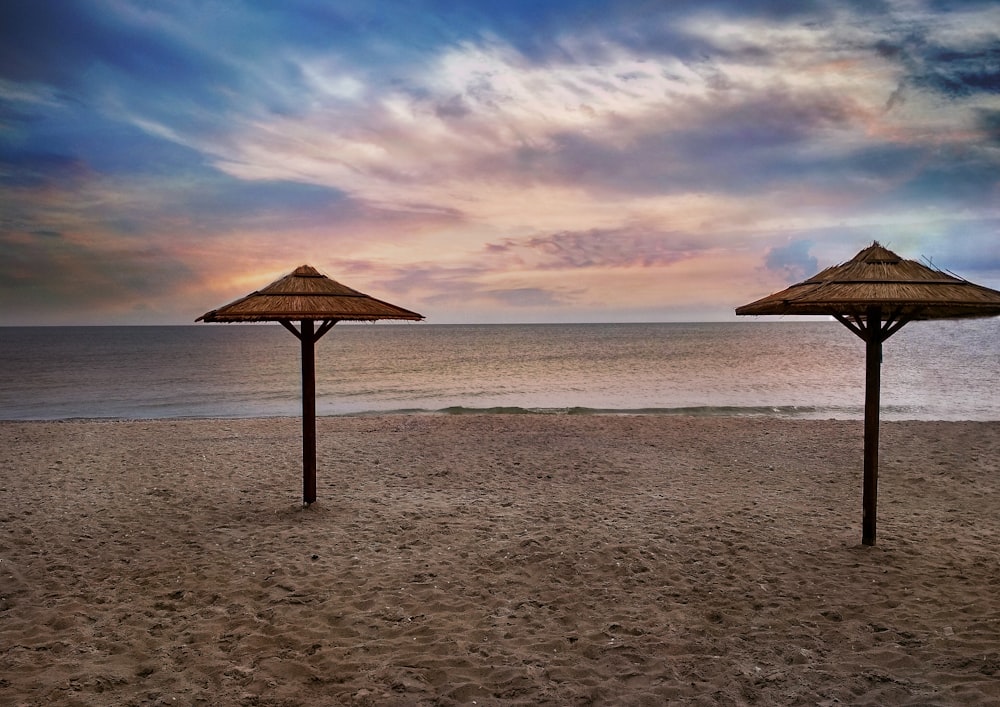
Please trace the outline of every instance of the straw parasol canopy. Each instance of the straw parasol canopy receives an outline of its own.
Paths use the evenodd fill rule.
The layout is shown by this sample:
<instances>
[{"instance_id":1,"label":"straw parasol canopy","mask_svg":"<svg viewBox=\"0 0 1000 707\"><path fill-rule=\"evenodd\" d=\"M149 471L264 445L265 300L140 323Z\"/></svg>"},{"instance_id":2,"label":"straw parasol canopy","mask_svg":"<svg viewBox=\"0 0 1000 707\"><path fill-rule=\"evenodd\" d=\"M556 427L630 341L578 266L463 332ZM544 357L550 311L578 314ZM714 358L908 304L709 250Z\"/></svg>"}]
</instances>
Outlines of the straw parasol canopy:
<instances>
[{"instance_id":1,"label":"straw parasol canopy","mask_svg":"<svg viewBox=\"0 0 1000 707\"><path fill-rule=\"evenodd\" d=\"M915 261L905 259L875 242L847 262L831 267L800 283L736 309L736 315L831 315L866 342L866 380L862 544L875 545L876 529L881 344L909 322L920 320L989 317L1000 315L1000 293Z\"/></svg>"},{"instance_id":2,"label":"straw parasol canopy","mask_svg":"<svg viewBox=\"0 0 1000 707\"><path fill-rule=\"evenodd\" d=\"M344 285L322 274L309 265L302 265L292 272L261 289L201 316L195 321L216 322L241 322L313 320L334 322L343 320L372 321L383 319L422 320L422 315L372 297Z\"/></svg>"},{"instance_id":3,"label":"straw parasol canopy","mask_svg":"<svg viewBox=\"0 0 1000 707\"><path fill-rule=\"evenodd\" d=\"M830 315L836 317L867 317L868 308L874 304L880 305L885 319L892 318L909 321L993 316L1000 313L1000 293L915 261L905 259L875 242L846 263L830 267L802 282L736 309L737 315Z\"/></svg>"},{"instance_id":4,"label":"straw parasol canopy","mask_svg":"<svg viewBox=\"0 0 1000 707\"><path fill-rule=\"evenodd\" d=\"M302 360L303 450L303 497L306 504L316 501L315 368L315 343L339 321L422 320L422 315L362 293L327 277L309 265L302 265L292 272L261 289L201 316L196 321L229 323L244 322L277 321L300 340ZM292 324L299 321L299 329Z\"/></svg>"}]
</instances>

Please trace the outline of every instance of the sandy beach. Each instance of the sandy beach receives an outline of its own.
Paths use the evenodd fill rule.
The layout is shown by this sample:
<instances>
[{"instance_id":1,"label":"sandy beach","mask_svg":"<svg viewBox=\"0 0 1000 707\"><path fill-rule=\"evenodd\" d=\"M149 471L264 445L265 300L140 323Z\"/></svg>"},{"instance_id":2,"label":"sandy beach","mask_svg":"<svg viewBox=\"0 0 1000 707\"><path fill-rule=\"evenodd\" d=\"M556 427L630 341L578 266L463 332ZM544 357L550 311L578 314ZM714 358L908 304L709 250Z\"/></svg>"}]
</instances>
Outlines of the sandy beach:
<instances>
[{"instance_id":1,"label":"sandy beach","mask_svg":"<svg viewBox=\"0 0 1000 707\"><path fill-rule=\"evenodd\" d=\"M1000 423L890 422L882 425L878 545L860 545L862 423L755 418L573 415L398 416L318 420L318 503L301 505L300 426L296 419L188 421L0 423L0 704L7 705L540 705L989 705L1000 701Z\"/></svg>"}]
</instances>

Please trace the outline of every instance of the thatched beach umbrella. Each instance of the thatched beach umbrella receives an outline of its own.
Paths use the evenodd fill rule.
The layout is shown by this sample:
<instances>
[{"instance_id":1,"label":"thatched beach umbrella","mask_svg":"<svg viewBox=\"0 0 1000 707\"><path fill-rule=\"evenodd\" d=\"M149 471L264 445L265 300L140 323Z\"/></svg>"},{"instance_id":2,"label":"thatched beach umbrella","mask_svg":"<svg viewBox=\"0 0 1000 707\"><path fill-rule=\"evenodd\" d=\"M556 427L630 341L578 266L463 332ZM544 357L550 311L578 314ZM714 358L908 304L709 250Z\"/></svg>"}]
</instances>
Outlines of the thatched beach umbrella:
<instances>
[{"instance_id":1,"label":"thatched beach umbrella","mask_svg":"<svg viewBox=\"0 0 1000 707\"><path fill-rule=\"evenodd\" d=\"M846 263L828 268L805 281L736 309L736 315L831 315L866 342L866 378L862 544L875 545L877 493L881 344L908 322L919 320L988 317L1000 315L1000 292L974 284L958 277L901 257L875 242Z\"/></svg>"},{"instance_id":2,"label":"thatched beach umbrella","mask_svg":"<svg viewBox=\"0 0 1000 707\"><path fill-rule=\"evenodd\" d=\"M302 373L303 470L303 500L308 505L316 500L315 363L314 344L339 321L422 320L422 315L374 298L334 281L308 265L303 266L265 287L231 303L203 315L195 321L214 322L245 322L278 321L301 341ZM292 321L300 321L299 329L295 328Z\"/></svg>"}]
</instances>

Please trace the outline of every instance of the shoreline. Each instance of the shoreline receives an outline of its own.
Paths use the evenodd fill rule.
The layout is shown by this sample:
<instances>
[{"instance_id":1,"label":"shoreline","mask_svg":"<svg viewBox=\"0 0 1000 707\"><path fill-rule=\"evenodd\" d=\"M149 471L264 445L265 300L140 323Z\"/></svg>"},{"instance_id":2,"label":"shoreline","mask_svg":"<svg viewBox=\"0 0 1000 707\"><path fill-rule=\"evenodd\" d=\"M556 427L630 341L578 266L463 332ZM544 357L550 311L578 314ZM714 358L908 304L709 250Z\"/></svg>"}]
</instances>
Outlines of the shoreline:
<instances>
[{"instance_id":1,"label":"shoreline","mask_svg":"<svg viewBox=\"0 0 1000 707\"><path fill-rule=\"evenodd\" d=\"M740 420L755 419L846 422L862 421L865 417L863 407L849 410L806 406L773 406L743 407L726 405L666 408L643 408L631 409L572 407L542 408L515 406L480 407L452 406L438 409L408 408L393 410L375 410L334 413L317 412L316 419L380 418L454 416L526 416L651 417L730 418ZM301 419L301 414L297 412L288 414L249 414L244 416L199 414L163 416L92 416L0 418L0 424L77 422L85 423L152 422L206 422L292 420ZM914 412L904 407L880 406L880 422L916 422L989 423L1000 422L1000 418L906 416Z\"/></svg>"},{"instance_id":2,"label":"shoreline","mask_svg":"<svg viewBox=\"0 0 1000 707\"><path fill-rule=\"evenodd\" d=\"M1000 583L995 572L1000 533L1000 422L882 422L878 545L860 546L861 421L665 415L420 415L318 417L318 502L301 505L301 438L298 418L0 422L0 639L0 701L12 704L394 704L851 704L997 704L1000 700Z\"/></svg>"}]
</instances>

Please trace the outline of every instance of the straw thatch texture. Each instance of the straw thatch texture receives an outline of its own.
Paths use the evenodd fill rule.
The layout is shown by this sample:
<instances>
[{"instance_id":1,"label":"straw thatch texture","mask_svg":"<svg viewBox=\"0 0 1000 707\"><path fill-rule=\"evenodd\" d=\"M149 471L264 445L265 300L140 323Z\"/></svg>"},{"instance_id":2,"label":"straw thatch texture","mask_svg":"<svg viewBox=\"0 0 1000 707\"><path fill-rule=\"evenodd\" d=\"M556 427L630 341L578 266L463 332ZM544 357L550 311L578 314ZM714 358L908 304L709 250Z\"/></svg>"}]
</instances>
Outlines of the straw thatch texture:
<instances>
[{"instance_id":1,"label":"straw thatch texture","mask_svg":"<svg viewBox=\"0 0 1000 707\"><path fill-rule=\"evenodd\" d=\"M970 282L911 260L904 259L876 242L845 263L828 268L805 281L736 309L737 315L852 315L864 317L869 306L878 305L883 308L883 317L901 316L909 320L1000 316L1000 292Z\"/></svg>"},{"instance_id":2,"label":"straw thatch texture","mask_svg":"<svg viewBox=\"0 0 1000 707\"><path fill-rule=\"evenodd\" d=\"M409 320L422 320L422 315L369 296L335 281L304 264L284 277L253 293L201 316L195 321L216 322L238 322L300 320L346 320L369 321L384 319Z\"/></svg>"}]
</instances>

